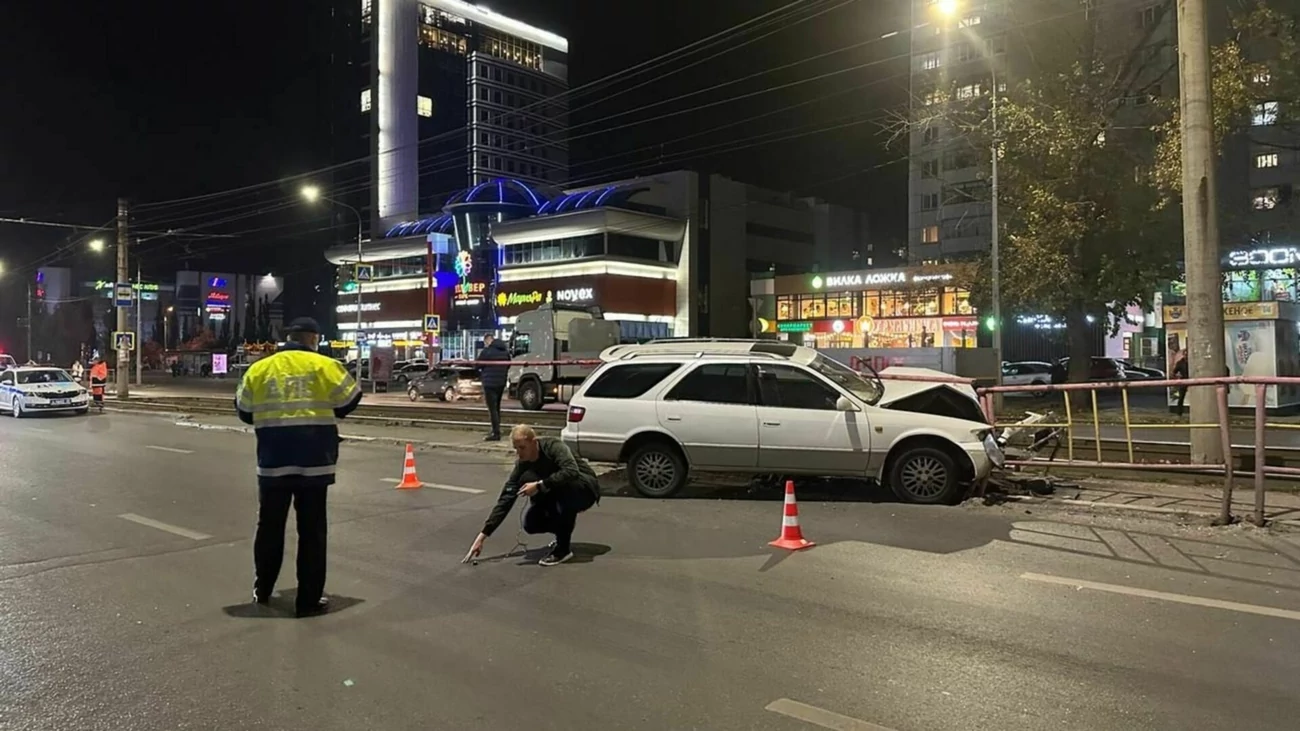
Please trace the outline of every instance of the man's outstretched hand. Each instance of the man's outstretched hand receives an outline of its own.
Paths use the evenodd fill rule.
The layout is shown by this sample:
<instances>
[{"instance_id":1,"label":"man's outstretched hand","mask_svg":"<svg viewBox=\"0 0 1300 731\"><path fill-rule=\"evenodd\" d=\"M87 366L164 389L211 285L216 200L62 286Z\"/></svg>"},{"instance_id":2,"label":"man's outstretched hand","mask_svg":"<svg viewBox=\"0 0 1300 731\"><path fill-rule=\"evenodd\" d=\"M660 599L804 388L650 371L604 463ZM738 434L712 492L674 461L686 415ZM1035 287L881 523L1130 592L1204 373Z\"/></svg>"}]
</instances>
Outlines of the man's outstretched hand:
<instances>
[{"instance_id":1,"label":"man's outstretched hand","mask_svg":"<svg viewBox=\"0 0 1300 731\"><path fill-rule=\"evenodd\" d=\"M480 533L473 542L468 552L461 563L469 563L470 561L478 558L482 551L483 546L487 538L487 534Z\"/></svg>"}]
</instances>

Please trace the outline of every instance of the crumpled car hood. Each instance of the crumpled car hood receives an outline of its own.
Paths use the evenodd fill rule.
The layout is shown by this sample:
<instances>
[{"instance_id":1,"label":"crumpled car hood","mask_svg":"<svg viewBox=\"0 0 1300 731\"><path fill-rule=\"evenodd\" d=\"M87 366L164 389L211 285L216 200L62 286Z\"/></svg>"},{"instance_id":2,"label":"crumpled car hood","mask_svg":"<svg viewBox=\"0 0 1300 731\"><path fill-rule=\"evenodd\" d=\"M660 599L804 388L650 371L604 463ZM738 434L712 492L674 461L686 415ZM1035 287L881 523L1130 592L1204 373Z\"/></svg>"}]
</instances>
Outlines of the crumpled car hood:
<instances>
[{"instance_id":1,"label":"crumpled car hood","mask_svg":"<svg viewBox=\"0 0 1300 731\"><path fill-rule=\"evenodd\" d=\"M884 394L879 402L879 406L885 406L922 392L934 389L949 389L968 397L978 405L978 397L973 387L966 383L950 383L922 380L897 380L890 378L882 378ZM878 372L883 376L892 376L899 377L918 376L924 378L954 378L951 374L927 368L900 366L892 366Z\"/></svg>"}]
</instances>

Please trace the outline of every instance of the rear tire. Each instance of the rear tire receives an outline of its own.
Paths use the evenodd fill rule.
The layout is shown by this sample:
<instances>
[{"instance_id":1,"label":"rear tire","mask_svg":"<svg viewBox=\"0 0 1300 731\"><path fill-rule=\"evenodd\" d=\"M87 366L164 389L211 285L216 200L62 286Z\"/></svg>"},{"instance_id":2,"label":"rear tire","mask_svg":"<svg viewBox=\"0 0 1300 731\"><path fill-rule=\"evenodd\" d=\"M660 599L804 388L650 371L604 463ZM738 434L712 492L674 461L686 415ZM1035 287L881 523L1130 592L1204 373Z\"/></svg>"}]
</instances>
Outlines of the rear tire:
<instances>
[{"instance_id":1,"label":"rear tire","mask_svg":"<svg viewBox=\"0 0 1300 731\"><path fill-rule=\"evenodd\" d=\"M454 402L457 397L456 390L452 387L448 386L442 393L442 400L449 403Z\"/></svg>"},{"instance_id":2,"label":"rear tire","mask_svg":"<svg viewBox=\"0 0 1300 731\"><path fill-rule=\"evenodd\" d=\"M420 400L420 394L416 388L409 388L407 391L408 397L411 402L416 402Z\"/></svg>"},{"instance_id":3,"label":"rear tire","mask_svg":"<svg viewBox=\"0 0 1300 731\"><path fill-rule=\"evenodd\" d=\"M642 445L633 452L627 464L628 479L634 489L643 496L651 498L667 498L678 492L686 483L688 475L688 467L679 450L669 442L661 440L655 440Z\"/></svg>"},{"instance_id":4,"label":"rear tire","mask_svg":"<svg viewBox=\"0 0 1300 731\"><path fill-rule=\"evenodd\" d=\"M539 410L544 406L544 400L540 383L534 379L530 379L520 383L518 390L518 398L523 409L532 411Z\"/></svg>"},{"instance_id":5,"label":"rear tire","mask_svg":"<svg viewBox=\"0 0 1300 731\"><path fill-rule=\"evenodd\" d=\"M921 504L957 504L962 496L962 487L956 462L952 456L942 449L925 446L909 448L894 459L889 474L889 487L899 499L905 502Z\"/></svg>"}]
</instances>

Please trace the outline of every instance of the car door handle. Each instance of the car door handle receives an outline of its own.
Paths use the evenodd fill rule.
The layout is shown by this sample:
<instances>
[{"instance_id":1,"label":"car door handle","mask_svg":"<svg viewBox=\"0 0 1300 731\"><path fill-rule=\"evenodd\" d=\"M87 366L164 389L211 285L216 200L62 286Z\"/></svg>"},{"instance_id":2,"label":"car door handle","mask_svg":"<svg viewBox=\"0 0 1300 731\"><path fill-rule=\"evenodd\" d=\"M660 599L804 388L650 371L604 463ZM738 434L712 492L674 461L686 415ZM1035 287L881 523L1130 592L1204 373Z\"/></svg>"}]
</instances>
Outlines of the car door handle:
<instances>
[{"instance_id":1,"label":"car door handle","mask_svg":"<svg viewBox=\"0 0 1300 731\"><path fill-rule=\"evenodd\" d=\"M781 424L780 422L766 421L762 425L771 427L780 426Z\"/></svg>"},{"instance_id":2,"label":"car door handle","mask_svg":"<svg viewBox=\"0 0 1300 731\"><path fill-rule=\"evenodd\" d=\"M681 421L681 416L666 416L665 419L667 421L677 422Z\"/></svg>"}]
</instances>

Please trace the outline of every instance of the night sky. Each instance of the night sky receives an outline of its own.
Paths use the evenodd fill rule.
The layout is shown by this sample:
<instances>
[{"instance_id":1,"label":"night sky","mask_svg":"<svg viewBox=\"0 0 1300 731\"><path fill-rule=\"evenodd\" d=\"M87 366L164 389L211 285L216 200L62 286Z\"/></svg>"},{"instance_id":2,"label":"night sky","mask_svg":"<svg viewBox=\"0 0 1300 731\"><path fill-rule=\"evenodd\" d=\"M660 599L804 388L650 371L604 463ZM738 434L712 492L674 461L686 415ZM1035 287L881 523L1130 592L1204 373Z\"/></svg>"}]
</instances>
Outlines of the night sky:
<instances>
[{"instance_id":1,"label":"night sky","mask_svg":"<svg viewBox=\"0 0 1300 731\"><path fill-rule=\"evenodd\" d=\"M288 183L184 208L149 208L148 203L223 191L331 165L327 120L327 0L234 0L230 2L108 2L23 0L0 3L0 89L7 102L0 118L0 216L100 225L113 218L116 196L126 195L139 205L138 228L197 227L198 232L235 234L235 238L150 241L142 246L146 271L160 276L186 265L216 270L271 269L289 276L319 277L321 260L310 253L348 235L349 222L293 203L297 185ZM818 16L675 75L646 74L573 99L574 115L574 179L622 177L678 166L720 173L748 182L825 198L870 212L876 242L905 238L906 172L901 148L884 149L878 114L906 100L906 36L874 42L785 70L776 67L866 41L905 26L906 2L867 0L805 0L800 16ZM614 3L597 0L491 0L486 6L564 35L570 39L570 82L577 87L787 4L791 0L661 0L655 3ZM77 240L71 231L0 224L0 258L12 283L42 257ZM863 65L867 67L612 132L604 129ZM21 297L14 287L0 289L0 343L10 341ZM766 134L776 138L834 126L843 128L718 154L718 146ZM606 117L753 74L757 78L607 121ZM763 30L695 54L670 70L769 31ZM654 82L613 99L609 94L649 80Z\"/></svg>"}]
</instances>

